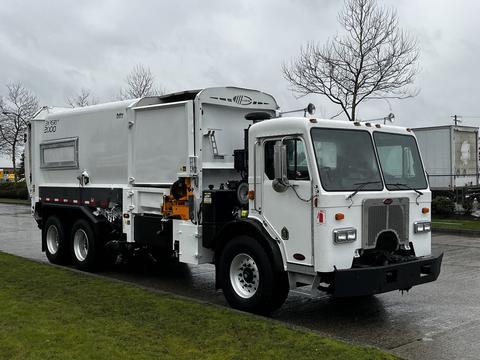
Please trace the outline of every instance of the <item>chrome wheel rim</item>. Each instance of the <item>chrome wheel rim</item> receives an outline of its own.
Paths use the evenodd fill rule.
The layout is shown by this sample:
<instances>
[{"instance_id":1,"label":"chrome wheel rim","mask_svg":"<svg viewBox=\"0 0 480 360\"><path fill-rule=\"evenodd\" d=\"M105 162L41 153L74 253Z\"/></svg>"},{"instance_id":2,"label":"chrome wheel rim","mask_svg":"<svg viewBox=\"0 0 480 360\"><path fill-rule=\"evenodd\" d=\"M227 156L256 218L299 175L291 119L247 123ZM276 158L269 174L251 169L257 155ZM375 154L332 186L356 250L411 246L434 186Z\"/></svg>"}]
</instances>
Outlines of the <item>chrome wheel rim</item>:
<instances>
[{"instance_id":1,"label":"chrome wheel rim","mask_svg":"<svg viewBox=\"0 0 480 360\"><path fill-rule=\"evenodd\" d=\"M59 244L59 233L57 227L54 225L50 225L48 229L47 228L46 238L46 242L47 248L50 254L54 255L58 252Z\"/></svg>"},{"instance_id":2,"label":"chrome wheel rim","mask_svg":"<svg viewBox=\"0 0 480 360\"><path fill-rule=\"evenodd\" d=\"M76 258L80 261L84 261L87 257L88 253L88 237L86 233L83 229L78 229L75 233L73 241L73 247Z\"/></svg>"},{"instance_id":3,"label":"chrome wheel rim","mask_svg":"<svg viewBox=\"0 0 480 360\"><path fill-rule=\"evenodd\" d=\"M230 281L235 292L239 296L246 299L251 298L257 291L260 279L259 276L259 270L253 258L247 254L242 253L235 256L232 261L230 267Z\"/></svg>"}]
</instances>

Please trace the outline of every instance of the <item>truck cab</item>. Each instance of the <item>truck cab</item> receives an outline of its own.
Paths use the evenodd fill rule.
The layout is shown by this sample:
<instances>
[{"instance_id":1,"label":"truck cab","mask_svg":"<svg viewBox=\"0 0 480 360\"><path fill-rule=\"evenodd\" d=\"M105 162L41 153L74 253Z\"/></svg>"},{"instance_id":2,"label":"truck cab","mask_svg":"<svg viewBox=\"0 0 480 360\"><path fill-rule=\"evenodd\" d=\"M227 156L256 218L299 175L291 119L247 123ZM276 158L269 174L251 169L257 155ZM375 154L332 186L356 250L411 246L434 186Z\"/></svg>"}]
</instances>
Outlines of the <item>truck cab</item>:
<instances>
[{"instance_id":1,"label":"truck cab","mask_svg":"<svg viewBox=\"0 0 480 360\"><path fill-rule=\"evenodd\" d=\"M269 235L278 243L289 278L290 287L307 284L338 296L356 296L385 292L393 289L406 290L417 284L434 280L438 277L442 256L431 256L430 212L431 194L414 134L408 129L377 124L291 117L271 119L257 123L249 129L249 151L252 155L249 170L249 187L251 194L249 217L262 223Z\"/></svg>"}]
</instances>

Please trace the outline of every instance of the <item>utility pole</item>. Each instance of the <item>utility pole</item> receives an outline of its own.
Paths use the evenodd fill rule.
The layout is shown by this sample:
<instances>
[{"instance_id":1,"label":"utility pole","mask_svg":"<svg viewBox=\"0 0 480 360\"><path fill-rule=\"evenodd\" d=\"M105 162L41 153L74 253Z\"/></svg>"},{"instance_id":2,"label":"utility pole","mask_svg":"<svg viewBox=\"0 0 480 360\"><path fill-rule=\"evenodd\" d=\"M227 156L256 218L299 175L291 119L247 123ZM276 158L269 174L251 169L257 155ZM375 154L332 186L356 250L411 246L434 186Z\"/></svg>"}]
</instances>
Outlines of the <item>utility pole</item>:
<instances>
[{"instance_id":1,"label":"utility pole","mask_svg":"<svg viewBox=\"0 0 480 360\"><path fill-rule=\"evenodd\" d=\"M452 116L454 120L455 126L457 126L459 122L460 122L462 121L457 118L460 116L454 115Z\"/></svg>"},{"instance_id":2,"label":"utility pole","mask_svg":"<svg viewBox=\"0 0 480 360\"><path fill-rule=\"evenodd\" d=\"M453 120L456 126L458 123L462 123L462 120L459 119L480 119L480 116L478 115L454 115L450 116Z\"/></svg>"}]
</instances>

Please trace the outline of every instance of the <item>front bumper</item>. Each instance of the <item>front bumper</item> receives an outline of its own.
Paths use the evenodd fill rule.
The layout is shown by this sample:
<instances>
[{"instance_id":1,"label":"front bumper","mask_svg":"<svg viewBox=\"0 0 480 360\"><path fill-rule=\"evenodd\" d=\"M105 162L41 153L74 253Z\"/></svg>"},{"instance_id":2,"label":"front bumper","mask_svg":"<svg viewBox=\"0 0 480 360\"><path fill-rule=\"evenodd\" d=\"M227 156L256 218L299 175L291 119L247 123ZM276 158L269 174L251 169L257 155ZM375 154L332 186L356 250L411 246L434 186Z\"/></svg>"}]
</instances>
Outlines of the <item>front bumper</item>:
<instances>
[{"instance_id":1,"label":"front bumper","mask_svg":"<svg viewBox=\"0 0 480 360\"><path fill-rule=\"evenodd\" d=\"M363 268L356 268L344 270L338 270L333 273L333 282L328 291L335 297L344 297L361 296L384 293L394 290L408 290L413 286L437 280L439 275L443 256L443 252L439 255L419 258L418 260L391 265Z\"/></svg>"}]
</instances>

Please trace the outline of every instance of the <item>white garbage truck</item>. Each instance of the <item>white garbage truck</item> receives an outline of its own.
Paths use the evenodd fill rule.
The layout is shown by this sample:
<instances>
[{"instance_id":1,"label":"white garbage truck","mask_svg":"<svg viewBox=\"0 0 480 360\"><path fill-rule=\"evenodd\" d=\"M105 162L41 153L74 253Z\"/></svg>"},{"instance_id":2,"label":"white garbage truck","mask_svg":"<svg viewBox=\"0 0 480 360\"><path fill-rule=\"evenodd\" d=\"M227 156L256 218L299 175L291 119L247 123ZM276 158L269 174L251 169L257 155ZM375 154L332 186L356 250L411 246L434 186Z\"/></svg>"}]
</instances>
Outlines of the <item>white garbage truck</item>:
<instances>
[{"instance_id":1,"label":"white garbage truck","mask_svg":"<svg viewBox=\"0 0 480 360\"><path fill-rule=\"evenodd\" d=\"M32 213L42 232L42 248L51 263L72 265L91 272L103 264L112 252L123 254L143 250L153 255L166 254L188 264L215 264L217 285L233 308L259 313L272 312L283 304L290 289L303 286L339 297L364 296L395 290L407 290L416 285L437 280L443 254L431 254L430 212L431 194L414 134L408 129L377 124L317 119L308 113L306 117L282 117L275 99L264 92L234 87L218 87L65 110L45 107L29 122L26 147L26 176L32 201Z\"/></svg>"}]
</instances>

